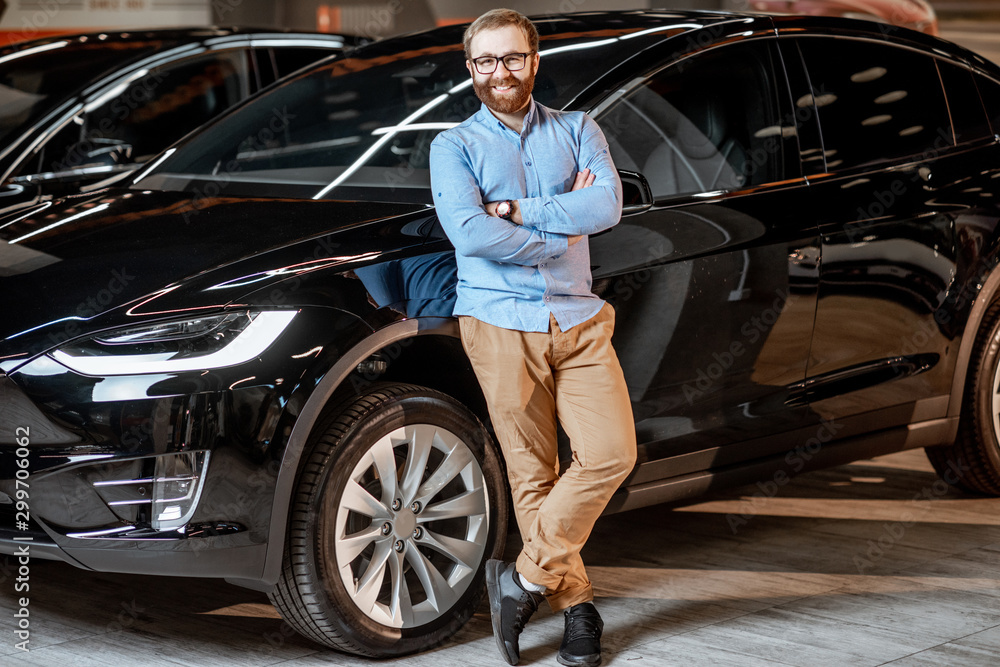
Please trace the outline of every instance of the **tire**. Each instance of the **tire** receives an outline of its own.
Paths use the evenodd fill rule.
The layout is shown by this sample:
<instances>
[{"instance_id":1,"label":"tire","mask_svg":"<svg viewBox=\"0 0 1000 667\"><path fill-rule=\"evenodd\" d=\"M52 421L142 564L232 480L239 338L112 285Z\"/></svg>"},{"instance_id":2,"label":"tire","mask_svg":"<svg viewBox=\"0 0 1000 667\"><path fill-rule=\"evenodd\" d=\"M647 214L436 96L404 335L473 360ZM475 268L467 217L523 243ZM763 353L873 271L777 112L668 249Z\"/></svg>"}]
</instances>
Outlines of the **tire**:
<instances>
[{"instance_id":1,"label":"tire","mask_svg":"<svg viewBox=\"0 0 1000 667\"><path fill-rule=\"evenodd\" d=\"M509 516L504 471L493 441L475 415L451 397L424 387L387 383L358 398L315 435L294 491L281 578L269 598L284 618L299 633L329 647L369 657L397 656L427 649L450 637L472 616L484 592L484 562L502 554Z\"/></svg>"},{"instance_id":2,"label":"tire","mask_svg":"<svg viewBox=\"0 0 1000 667\"><path fill-rule=\"evenodd\" d=\"M962 491L996 496L1000 495L1000 299L990 305L986 313L970 359L963 399L958 436L953 446L937 446L925 448L928 458L939 475L949 484Z\"/></svg>"}]
</instances>

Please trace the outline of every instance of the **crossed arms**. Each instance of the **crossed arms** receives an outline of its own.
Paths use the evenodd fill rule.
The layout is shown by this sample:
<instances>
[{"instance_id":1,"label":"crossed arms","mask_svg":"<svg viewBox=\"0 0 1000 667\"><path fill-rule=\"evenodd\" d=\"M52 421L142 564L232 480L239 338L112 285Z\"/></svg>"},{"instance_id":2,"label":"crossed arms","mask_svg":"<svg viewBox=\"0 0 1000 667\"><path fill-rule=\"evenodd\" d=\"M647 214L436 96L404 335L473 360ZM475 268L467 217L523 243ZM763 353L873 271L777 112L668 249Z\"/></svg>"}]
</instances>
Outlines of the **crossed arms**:
<instances>
[{"instance_id":1,"label":"crossed arms","mask_svg":"<svg viewBox=\"0 0 1000 667\"><path fill-rule=\"evenodd\" d=\"M580 171L576 173L570 190L560 194L515 200L511 222L496 217L496 202L483 202L480 187L461 147L440 135L431 145L432 186L437 213L446 233L458 252L463 255L528 266L533 266L563 254L569 246L578 242L584 236L602 231L616 225L621 215L621 185L600 129L591 120L580 143Z\"/></svg>"}]
</instances>

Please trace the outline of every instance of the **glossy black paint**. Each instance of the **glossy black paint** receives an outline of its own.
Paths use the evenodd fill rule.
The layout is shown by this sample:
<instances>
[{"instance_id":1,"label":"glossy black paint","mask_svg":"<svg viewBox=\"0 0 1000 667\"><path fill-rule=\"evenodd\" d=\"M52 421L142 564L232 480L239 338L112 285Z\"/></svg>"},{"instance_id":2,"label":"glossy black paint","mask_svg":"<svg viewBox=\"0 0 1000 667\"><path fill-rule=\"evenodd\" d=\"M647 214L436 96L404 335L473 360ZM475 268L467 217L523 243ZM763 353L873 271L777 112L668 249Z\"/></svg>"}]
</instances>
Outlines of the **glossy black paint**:
<instances>
[{"instance_id":1,"label":"glossy black paint","mask_svg":"<svg viewBox=\"0 0 1000 667\"><path fill-rule=\"evenodd\" d=\"M282 199L143 190L140 183L65 198L0 218L0 238L23 255L5 264L0 359L0 491L10 494L14 470L13 427L31 423L36 539L75 564L102 570L217 576L264 588L276 581L289 497L309 434L338 404L381 380L414 382L454 394L487 421L481 396L450 317L456 281L453 252L426 203ZM667 30L656 45L638 39L635 52L575 95L569 107L601 112L622 85L730 44L743 43L768 53L781 122L773 150L760 160L782 159L776 177L764 184L661 198L590 241L595 290L617 313L615 344L626 373L640 444L639 464L611 504L610 512L689 496L708 490L901 449L949 442L957 423L954 398L974 331L967 331L997 262L999 214L995 203L1000 147L992 136L941 147L932 155L884 161L843 173L809 158L823 152L822 109L809 99L809 72L791 41L807 33L890 41L916 53L939 48L938 56L998 79L1000 72L970 54L923 35L850 21L688 13L667 16L623 11L546 24L544 31L592 32L595 37L676 23L702 26ZM83 376L57 364L44 354L69 341L136 324L241 309L297 310L291 327L259 358L223 368L152 375ZM93 491L93 481L151 456L190 450L213 452L203 496L188 531L156 535L140 518L115 514ZM373 57L442 47L459 33L447 29L372 46ZM884 191L894 195L882 212L859 218ZM0 551L14 521L1 511ZM69 536L130 525L128 534ZM974 109L978 96L960 100Z\"/></svg>"}]
</instances>

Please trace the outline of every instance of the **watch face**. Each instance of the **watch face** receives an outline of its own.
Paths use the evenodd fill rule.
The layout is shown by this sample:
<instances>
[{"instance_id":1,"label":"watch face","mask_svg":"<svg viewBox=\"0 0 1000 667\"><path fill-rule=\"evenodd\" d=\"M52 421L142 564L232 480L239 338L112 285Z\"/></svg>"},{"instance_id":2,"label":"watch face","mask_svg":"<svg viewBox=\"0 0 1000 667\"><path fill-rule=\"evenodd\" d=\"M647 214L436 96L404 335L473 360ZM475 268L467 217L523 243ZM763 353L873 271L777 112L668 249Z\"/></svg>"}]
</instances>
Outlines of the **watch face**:
<instances>
[{"instance_id":1,"label":"watch face","mask_svg":"<svg viewBox=\"0 0 1000 667\"><path fill-rule=\"evenodd\" d=\"M505 218L509 218L511 211L511 205L509 201L501 201L497 206L496 210L498 217Z\"/></svg>"}]
</instances>

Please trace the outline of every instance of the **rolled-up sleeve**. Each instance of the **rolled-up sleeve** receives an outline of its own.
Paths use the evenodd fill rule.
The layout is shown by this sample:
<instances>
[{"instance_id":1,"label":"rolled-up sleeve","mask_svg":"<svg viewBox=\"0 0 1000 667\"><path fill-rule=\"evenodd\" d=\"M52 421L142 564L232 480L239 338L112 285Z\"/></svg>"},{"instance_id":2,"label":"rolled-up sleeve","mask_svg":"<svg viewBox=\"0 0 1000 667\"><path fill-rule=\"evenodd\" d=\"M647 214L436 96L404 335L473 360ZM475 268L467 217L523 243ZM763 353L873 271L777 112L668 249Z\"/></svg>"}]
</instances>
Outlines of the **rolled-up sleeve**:
<instances>
[{"instance_id":1,"label":"rolled-up sleeve","mask_svg":"<svg viewBox=\"0 0 1000 667\"><path fill-rule=\"evenodd\" d=\"M620 221L622 208L622 187L620 179L611 157L605 136L596 122L587 116L580 139L578 164L580 171L589 168L595 179L592 186L560 194L518 200L524 225L538 231L567 235L589 235L611 228Z\"/></svg>"},{"instance_id":2,"label":"rolled-up sleeve","mask_svg":"<svg viewBox=\"0 0 1000 667\"><path fill-rule=\"evenodd\" d=\"M461 148L453 144L442 134L432 141L430 152L430 168L432 195L438 217L445 232L458 253L465 256L488 259L527 266L536 266L540 263L564 254L568 246L568 237L564 234L520 226L487 214L484 209L481 193L468 160Z\"/></svg>"}]
</instances>

